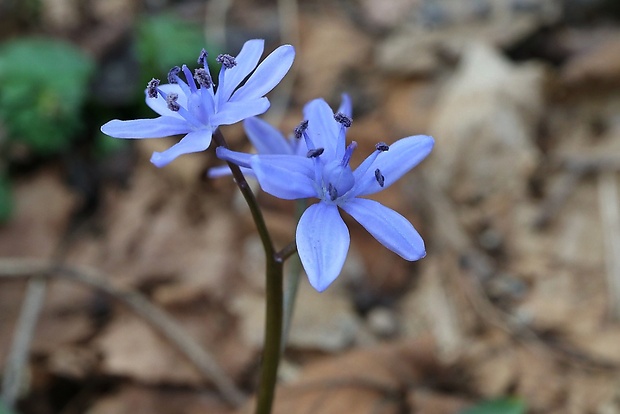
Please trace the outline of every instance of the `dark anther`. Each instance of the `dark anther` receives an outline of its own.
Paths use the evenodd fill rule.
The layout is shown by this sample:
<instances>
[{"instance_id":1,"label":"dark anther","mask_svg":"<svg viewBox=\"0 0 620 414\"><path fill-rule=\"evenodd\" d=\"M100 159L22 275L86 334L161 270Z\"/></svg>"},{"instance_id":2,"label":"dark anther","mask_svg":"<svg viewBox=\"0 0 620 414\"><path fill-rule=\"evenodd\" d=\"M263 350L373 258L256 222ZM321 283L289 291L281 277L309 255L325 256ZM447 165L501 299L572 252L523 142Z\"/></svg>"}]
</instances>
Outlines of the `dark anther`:
<instances>
[{"instance_id":1,"label":"dark anther","mask_svg":"<svg viewBox=\"0 0 620 414\"><path fill-rule=\"evenodd\" d=\"M230 69L236 66L236 59L230 55L226 54L221 54L217 56L216 61L221 64L227 69Z\"/></svg>"},{"instance_id":2,"label":"dark anther","mask_svg":"<svg viewBox=\"0 0 620 414\"><path fill-rule=\"evenodd\" d=\"M204 68L197 68L199 69L195 69L194 75L194 79L198 82L197 83L203 87L208 88L212 86L213 82L211 77Z\"/></svg>"},{"instance_id":3,"label":"dark anther","mask_svg":"<svg viewBox=\"0 0 620 414\"><path fill-rule=\"evenodd\" d=\"M156 98L158 95L157 87L158 88L160 84L160 80L158 79L153 78L148 82L147 87L147 95L151 98Z\"/></svg>"},{"instance_id":4,"label":"dark anther","mask_svg":"<svg viewBox=\"0 0 620 414\"><path fill-rule=\"evenodd\" d=\"M351 127L352 122L351 118L344 114L344 113L339 112L334 115L334 118L337 122L342 124L343 126L347 128Z\"/></svg>"},{"instance_id":5,"label":"dark anther","mask_svg":"<svg viewBox=\"0 0 620 414\"><path fill-rule=\"evenodd\" d=\"M384 187L385 178L381 173L379 169L376 169L374 175L375 173L375 177L378 183L381 187Z\"/></svg>"},{"instance_id":6,"label":"dark anther","mask_svg":"<svg viewBox=\"0 0 620 414\"><path fill-rule=\"evenodd\" d=\"M333 201L337 199L338 197L338 192L336 188L330 182L328 186L328 191L331 201Z\"/></svg>"},{"instance_id":7,"label":"dark anther","mask_svg":"<svg viewBox=\"0 0 620 414\"><path fill-rule=\"evenodd\" d=\"M308 120L303 120L294 130L294 134L295 138L300 139L305 131L307 130L308 126Z\"/></svg>"},{"instance_id":8,"label":"dark anther","mask_svg":"<svg viewBox=\"0 0 620 414\"><path fill-rule=\"evenodd\" d=\"M307 152L307 157L310 158L314 158L319 156L324 152L324 148L318 148L316 149L312 149Z\"/></svg>"},{"instance_id":9,"label":"dark anther","mask_svg":"<svg viewBox=\"0 0 620 414\"><path fill-rule=\"evenodd\" d=\"M203 48L201 51L199 56L197 60L197 63L205 67L207 66L207 61L208 55L207 51Z\"/></svg>"},{"instance_id":10,"label":"dark anther","mask_svg":"<svg viewBox=\"0 0 620 414\"><path fill-rule=\"evenodd\" d=\"M172 84L176 84L177 82L176 78L180 72L181 70L182 69L178 66L173 66L175 67L171 68L169 72L167 77L168 81L168 83Z\"/></svg>"},{"instance_id":11,"label":"dark anther","mask_svg":"<svg viewBox=\"0 0 620 414\"><path fill-rule=\"evenodd\" d=\"M178 99L178 94L174 93L171 93L167 95L166 99L167 107L172 111L177 112L180 110L180 106L177 101Z\"/></svg>"},{"instance_id":12,"label":"dark anther","mask_svg":"<svg viewBox=\"0 0 620 414\"><path fill-rule=\"evenodd\" d=\"M389 150L389 146L384 142L378 142L380 143L376 144L376 150L382 152L388 151Z\"/></svg>"}]
</instances>

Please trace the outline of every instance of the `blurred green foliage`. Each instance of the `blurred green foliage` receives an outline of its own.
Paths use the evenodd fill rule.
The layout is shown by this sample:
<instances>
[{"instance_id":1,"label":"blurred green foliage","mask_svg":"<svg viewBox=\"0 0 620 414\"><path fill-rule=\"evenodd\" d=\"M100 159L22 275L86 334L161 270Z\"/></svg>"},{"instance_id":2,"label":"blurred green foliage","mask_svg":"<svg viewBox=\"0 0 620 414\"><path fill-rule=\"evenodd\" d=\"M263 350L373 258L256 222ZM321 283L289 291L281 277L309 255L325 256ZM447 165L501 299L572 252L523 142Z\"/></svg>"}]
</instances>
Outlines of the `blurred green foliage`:
<instances>
[{"instance_id":1,"label":"blurred green foliage","mask_svg":"<svg viewBox=\"0 0 620 414\"><path fill-rule=\"evenodd\" d=\"M205 48L209 53L209 65L213 68L220 65L214 65L216 56L221 53L219 45L205 44L204 33L201 25L193 24L172 15L165 14L161 15L145 17L138 23L137 51L143 74L142 84L145 85L153 77L158 78L167 73L172 67L187 64L190 69L198 66L196 62L201 50ZM213 76L218 76L213 71ZM161 79L164 84L166 79Z\"/></svg>"},{"instance_id":2,"label":"blurred green foliage","mask_svg":"<svg viewBox=\"0 0 620 414\"><path fill-rule=\"evenodd\" d=\"M0 49L0 115L6 127L10 140L22 142L37 154L48 155L60 152L67 148L82 126L81 111L88 92L88 83L95 67L93 60L75 47L60 40L44 39L18 39L6 43Z\"/></svg>"},{"instance_id":3,"label":"blurred green foliage","mask_svg":"<svg viewBox=\"0 0 620 414\"><path fill-rule=\"evenodd\" d=\"M4 175L0 174L0 223L8 221L11 216L13 209L13 200L10 183L8 179ZM0 406L0 414L2 413Z\"/></svg>"},{"instance_id":4,"label":"blurred green foliage","mask_svg":"<svg viewBox=\"0 0 620 414\"><path fill-rule=\"evenodd\" d=\"M0 414L16 414L15 412L11 410L2 403L2 401L0 401Z\"/></svg>"},{"instance_id":5,"label":"blurred green foliage","mask_svg":"<svg viewBox=\"0 0 620 414\"><path fill-rule=\"evenodd\" d=\"M89 83L95 72L95 62L78 48L62 40L35 38L18 38L5 42L0 47L0 120L8 138L0 144L0 218L0 223L9 220L13 208L13 204L7 159L2 159L8 152L5 148L18 143L27 147L33 154L46 157L64 153L69 150L80 132L98 130L101 114L106 112L106 107L96 107L96 113L86 114L92 107L87 105L90 91ZM166 83L165 76L171 67L185 63L192 69L198 66L196 61L203 47L210 52L209 61L211 67L219 68L214 59L221 52L219 47L205 43L202 25L190 23L176 16L164 14L144 17L138 22L136 36L136 47L141 79L140 89L136 91L136 107L139 112L132 117L141 118L141 111L149 110L144 104L144 87L151 78L157 77ZM115 152L127 145L129 141L110 138L97 131L93 139L91 148L96 158L102 158ZM86 125L86 122L93 122L98 125Z\"/></svg>"},{"instance_id":6,"label":"blurred green foliage","mask_svg":"<svg viewBox=\"0 0 620 414\"><path fill-rule=\"evenodd\" d=\"M525 414L526 410L526 403L520 399L512 397L507 397L486 401L485 401L475 406L460 412L459 414Z\"/></svg>"}]
</instances>

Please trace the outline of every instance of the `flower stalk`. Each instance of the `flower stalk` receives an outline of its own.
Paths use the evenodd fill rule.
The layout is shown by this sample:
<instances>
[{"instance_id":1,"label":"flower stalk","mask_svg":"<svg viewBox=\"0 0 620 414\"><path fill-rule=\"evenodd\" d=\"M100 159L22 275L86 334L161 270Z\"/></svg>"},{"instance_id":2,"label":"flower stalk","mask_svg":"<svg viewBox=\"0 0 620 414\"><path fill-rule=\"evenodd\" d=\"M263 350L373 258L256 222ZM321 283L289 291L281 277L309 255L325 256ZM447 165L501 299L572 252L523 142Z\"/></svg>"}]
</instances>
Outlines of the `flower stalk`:
<instances>
[{"instance_id":1,"label":"flower stalk","mask_svg":"<svg viewBox=\"0 0 620 414\"><path fill-rule=\"evenodd\" d=\"M255 409L255 414L271 414L275 392L278 368L281 354L281 348L283 325L283 261L295 252L294 247L288 246L281 252L276 252L263 216L256 199L239 166L233 163L227 162L237 185L249 207L264 249L266 258L266 304L264 342L260 380ZM218 147L228 148L223 135L218 128L213 134L213 138Z\"/></svg>"}]
</instances>

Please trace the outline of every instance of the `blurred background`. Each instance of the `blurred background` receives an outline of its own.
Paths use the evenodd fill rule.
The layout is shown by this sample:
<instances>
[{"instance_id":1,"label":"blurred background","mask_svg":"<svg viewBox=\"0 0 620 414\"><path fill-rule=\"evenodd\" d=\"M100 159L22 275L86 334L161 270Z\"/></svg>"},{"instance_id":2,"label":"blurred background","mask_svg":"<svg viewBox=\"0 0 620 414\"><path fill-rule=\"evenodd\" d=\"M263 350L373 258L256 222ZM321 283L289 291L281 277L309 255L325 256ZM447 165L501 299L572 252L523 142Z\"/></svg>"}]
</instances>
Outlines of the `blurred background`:
<instances>
[{"instance_id":1,"label":"blurred background","mask_svg":"<svg viewBox=\"0 0 620 414\"><path fill-rule=\"evenodd\" d=\"M410 219L427 242L427 258L410 264L384 248L347 216L353 243L343 273L325 293L316 293L303 278L292 328L281 368L276 413L620 413L620 36L618 0L296 0L87 0L0 0L0 366L3 383L1 414L249 413L238 393L248 396L256 389L263 329L264 284L262 248L247 210L230 178L207 180L205 171L218 163L213 151L183 156L161 170L148 163L151 153L169 147L174 138L128 141L105 137L98 128L110 119L131 119L155 116L144 103L144 86L153 77L164 79L170 67L185 63L193 69L200 50L235 55L248 38L266 38L266 53L287 42L298 51L292 71L271 94L272 108L264 117L290 135L307 101L322 96L336 109L344 92L351 95L355 115L347 138L359 142L352 165L359 163L380 140L390 143L408 135L431 134L437 141L431 156L397 184L374 197ZM277 246L284 247L294 236L293 204L260 193L259 198ZM248 150L241 126L222 128L232 148ZM196 342L205 352L193 357L183 341ZM209 368L209 357L216 361L222 372ZM182 330L166 329L166 320Z\"/></svg>"}]
</instances>

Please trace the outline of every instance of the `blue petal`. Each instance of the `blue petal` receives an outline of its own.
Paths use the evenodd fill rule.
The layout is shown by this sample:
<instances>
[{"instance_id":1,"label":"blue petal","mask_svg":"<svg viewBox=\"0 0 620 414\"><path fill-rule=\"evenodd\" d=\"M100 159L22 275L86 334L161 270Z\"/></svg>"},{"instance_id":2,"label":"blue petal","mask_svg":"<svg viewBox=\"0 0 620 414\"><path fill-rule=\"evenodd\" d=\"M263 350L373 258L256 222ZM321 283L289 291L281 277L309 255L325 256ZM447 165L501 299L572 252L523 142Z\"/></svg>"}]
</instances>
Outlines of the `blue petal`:
<instances>
[{"instance_id":1,"label":"blue petal","mask_svg":"<svg viewBox=\"0 0 620 414\"><path fill-rule=\"evenodd\" d=\"M221 146L216 148L216 153L217 157L225 161L228 161L243 167L250 168L250 163L252 154L244 153L230 150L227 148Z\"/></svg>"},{"instance_id":2,"label":"blue petal","mask_svg":"<svg viewBox=\"0 0 620 414\"><path fill-rule=\"evenodd\" d=\"M157 167L162 167L168 164L179 156L183 154L198 152L206 150L210 146L212 136L210 131L206 130L198 130L200 131L195 131L188 134L179 142L167 150L161 153L157 152L153 153L150 161Z\"/></svg>"},{"instance_id":3,"label":"blue petal","mask_svg":"<svg viewBox=\"0 0 620 414\"><path fill-rule=\"evenodd\" d=\"M282 155L254 155L251 159L251 166L256 176L263 191L282 199L296 199L312 197L316 197L317 193L314 184L314 168L313 161L306 157Z\"/></svg>"},{"instance_id":4,"label":"blue petal","mask_svg":"<svg viewBox=\"0 0 620 414\"><path fill-rule=\"evenodd\" d=\"M247 100L236 102L227 102L222 109L211 118L211 124L214 128L220 125L228 125L236 123L244 119L261 114L267 111L270 105L268 98L260 98L258 99Z\"/></svg>"},{"instance_id":5,"label":"blue petal","mask_svg":"<svg viewBox=\"0 0 620 414\"><path fill-rule=\"evenodd\" d=\"M335 205L321 202L309 207L303 214L298 224L296 232L296 243L299 256L310 283L317 291L322 292L337 278L342 269L348 252L350 241L349 232Z\"/></svg>"},{"instance_id":6,"label":"blue petal","mask_svg":"<svg viewBox=\"0 0 620 414\"><path fill-rule=\"evenodd\" d=\"M254 39L246 42L239 53L236 58L237 65L232 68L225 71L223 82L218 85L217 95L220 105L224 102L229 100L232 93L237 87L256 67L264 49L264 39Z\"/></svg>"},{"instance_id":7,"label":"blue petal","mask_svg":"<svg viewBox=\"0 0 620 414\"><path fill-rule=\"evenodd\" d=\"M292 65L295 55L295 49L290 45L282 45L274 51L258 66L256 70L241 88L238 89L232 96L231 101L238 101L258 98L263 96L273 89L282 79L286 74Z\"/></svg>"},{"instance_id":8,"label":"blue petal","mask_svg":"<svg viewBox=\"0 0 620 414\"><path fill-rule=\"evenodd\" d=\"M207 177L210 178L217 178L231 175L231 171L227 164L222 166L218 166L209 168L207 172Z\"/></svg>"},{"instance_id":9,"label":"blue petal","mask_svg":"<svg viewBox=\"0 0 620 414\"><path fill-rule=\"evenodd\" d=\"M208 178L217 178L225 176L230 176L232 173L228 165L220 166L210 168L207 173ZM250 176L255 178L255 174L252 170L248 168L240 167L242 172L246 177Z\"/></svg>"},{"instance_id":10,"label":"blue petal","mask_svg":"<svg viewBox=\"0 0 620 414\"><path fill-rule=\"evenodd\" d=\"M341 96L341 104L338 110L338 112L342 113L346 115L350 118L352 118L352 104L351 99L349 95L345 93L344 92Z\"/></svg>"},{"instance_id":11,"label":"blue petal","mask_svg":"<svg viewBox=\"0 0 620 414\"><path fill-rule=\"evenodd\" d=\"M357 198L346 201L340 207L356 219L359 223L383 245L405 259L411 261L417 260L425 256L425 248L423 239L408 220L398 213L391 209L373 200Z\"/></svg>"},{"instance_id":12,"label":"blue petal","mask_svg":"<svg viewBox=\"0 0 620 414\"><path fill-rule=\"evenodd\" d=\"M322 99L315 99L306 104L303 109L304 119L308 120L308 134L312 140L316 148L324 148L325 151L321 157L327 162L337 158L336 150L338 141L340 125L334 118L334 113L326 102Z\"/></svg>"},{"instance_id":13,"label":"blue petal","mask_svg":"<svg viewBox=\"0 0 620 414\"><path fill-rule=\"evenodd\" d=\"M160 94L155 98L149 98L145 91L146 98L145 99L148 106L158 114L164 116L170 116L183 119L179 113L170 110L164 98ZM176 93L178 97L177 103L184 108L188 108L187 97L178 84L164 84L159 87L165 94Z\"/></svg>"},{"instance_id":14,"label":"blue petal","mask_svg":"<svg viewBox=\"0 0 620 414\"><path fill-rule=\"evenodd\" d=\"M249 139L259 154L282 154L293 155L293 152L288 140L282 135L282 133L265 121L259 118L253 117L244 120L243 126Z\"/></svg>"},{"instance_id":15,"label":"blue petal","mask_svg":"<svg viewBox=\"0 0 620 414\"><path fill-rule=\"evenodd\" d=\"M178 118L164 116L156 118L123 121L119 120L112 120L108 122L101 127L101 131L105 134L117 138L128 138L132 139L151 138L158 138L187 133L191 130L190 126L185 120Z\"/></svg>"},{"instance_id":16,"label":"blue petal","mask_svg":"<svg viewBox=\"0 0 620 414\"><path fill-rule=\"evenodd\" d=\"M435 142L432 137L424 135L417 135L404 138L399 140L390 146L388 151L379 154L373 164L365 171L355 171L356 186L354 190L354 195L367 195L375 193L384 189L390 186L424 159L431 151ZM378 168L385 179L383 188L380 186L375 177L375 172Z\"/></svg>"}]
</instances>

